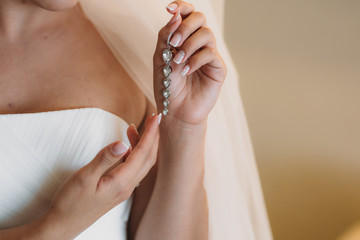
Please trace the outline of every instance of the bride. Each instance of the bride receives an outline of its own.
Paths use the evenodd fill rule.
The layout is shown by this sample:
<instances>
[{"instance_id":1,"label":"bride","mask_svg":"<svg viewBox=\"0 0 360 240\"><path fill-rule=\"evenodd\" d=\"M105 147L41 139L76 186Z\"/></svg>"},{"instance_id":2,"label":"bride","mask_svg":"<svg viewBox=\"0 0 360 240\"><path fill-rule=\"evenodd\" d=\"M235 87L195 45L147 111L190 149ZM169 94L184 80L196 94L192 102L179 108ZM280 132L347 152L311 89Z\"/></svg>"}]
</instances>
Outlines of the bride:
<instances>
[{"instance_id":1,"label":"bride","mask_svg":"<svg viewBox=\"0 0 360 240\"><path fill-rule=\"evenodd\" d=\"M235 178L230 165L224 160L224 169L230 170L222 181L229 184L217 189L215 179L222 174L208 166L209 153L222 153L222 147L208 141L209 135L214 137L214 120L209 119L209 113L214 107L224 84L228 69L218 49L214 31L209 27L204 13L196 11L192 4L182 1L171 2L165 10L173 16L158 32L156 47L135 48L136 41L142 41L144 46L151 46L151 38L129 39L135 31L146 30L146 20L136 30L128 30L140 24L126 11L136 11L130 8L122 10L121 6L134 6L145 14L138 19L153 19L160 10L155 2L114 0L108 2L68 0L2 0L0 4L0 100L0 134L0 179L2 183L0 199L0 239L229 239L271 239L256 172L252 162L244 164L248 175ZM138 58L147 56L152 50L153 77L149 82L148 60ZM164 68L167 64L171 66L170 80L164 85ZM172 52L172 60L166 64L163 51L169 47ZM222 190L229 187L236 187L230 191ZM234 198L227 203L221 199ZM115 17L120 13L124 14L121 19ZM213 151L205 144L212 144ZM223 152L224 159L229 154ZM218 210L221 204L223 213ZM128 16L128 23L123 16Z\"/></svg>"}]
</instances>

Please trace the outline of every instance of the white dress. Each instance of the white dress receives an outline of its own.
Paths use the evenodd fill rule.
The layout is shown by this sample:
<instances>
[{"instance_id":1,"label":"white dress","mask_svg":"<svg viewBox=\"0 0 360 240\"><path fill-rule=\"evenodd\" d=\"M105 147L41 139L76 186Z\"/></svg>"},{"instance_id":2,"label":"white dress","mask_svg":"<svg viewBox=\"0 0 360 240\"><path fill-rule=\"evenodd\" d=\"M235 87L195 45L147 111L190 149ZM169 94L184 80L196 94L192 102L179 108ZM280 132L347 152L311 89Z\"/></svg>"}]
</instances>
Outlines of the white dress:
<instances>
[{"instance_id":1,"label":"white dress","mask_svg":"<svg viewBox=\"0 0 360 240\"><path fill-rule=\"evenodd\" d=\"M81 108L37 113L11 114L0 115L0 215L0 229L8 228L24 224L36 218L46 211L54 194L64 181L77 170L92 160L101 149L114 141L121 140L129 143L126 133L128 125L122 118L99 108ZM131 206L131 198L113 209L102 217L90 227L80 234L76 239L93 240L93 239L126 240L126 228Z\"/></svg>"}]
</instances>

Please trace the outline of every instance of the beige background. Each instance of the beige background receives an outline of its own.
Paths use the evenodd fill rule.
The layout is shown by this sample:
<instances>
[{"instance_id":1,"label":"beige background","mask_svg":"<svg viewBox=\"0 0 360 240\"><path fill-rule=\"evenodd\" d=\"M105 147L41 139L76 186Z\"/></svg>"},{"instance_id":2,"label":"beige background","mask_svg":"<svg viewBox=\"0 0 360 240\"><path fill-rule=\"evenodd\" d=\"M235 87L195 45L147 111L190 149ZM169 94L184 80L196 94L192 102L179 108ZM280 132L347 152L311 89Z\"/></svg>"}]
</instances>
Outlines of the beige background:
<instances>
[{"instance_id":1,"label":"beige background","mask_svg":"<svg viewBox=\"0 0 360 240\"><path fill-rule=\"evenodd\" d=\"M341 1L325 0L277 0L273 1L257 0L225 0L225 29L226 39L240 75L240 89L244 103L249 124L271 223L275 240L325 240L334 239L353 223L360 220L360 54L360 1L356 0Z\"/></svg>"}]
</instances>

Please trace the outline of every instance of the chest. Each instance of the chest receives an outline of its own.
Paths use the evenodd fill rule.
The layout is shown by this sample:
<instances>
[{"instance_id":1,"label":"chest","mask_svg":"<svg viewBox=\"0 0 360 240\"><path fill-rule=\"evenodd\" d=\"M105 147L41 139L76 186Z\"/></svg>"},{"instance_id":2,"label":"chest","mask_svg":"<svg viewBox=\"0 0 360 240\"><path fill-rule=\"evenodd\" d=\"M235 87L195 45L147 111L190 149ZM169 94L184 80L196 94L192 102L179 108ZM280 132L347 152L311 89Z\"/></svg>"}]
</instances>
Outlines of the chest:
<instances>
[{"instance_id":1,"label":"chest","mask_svg":"<svg viewBox=\"0 0 360 240\"><path fill-rule=\"evenodd\" d=\"M0 43L0 113L36 112L85 107L98 107L119 115L129 122L140 123L145 107L145 97L122 66L117 61L101 38L90 24L86 26L78 26L74 29L65 29L60 31L38 34L35 39L26 40L21 44L10 44Z\"/></svg>"}]
</instances>

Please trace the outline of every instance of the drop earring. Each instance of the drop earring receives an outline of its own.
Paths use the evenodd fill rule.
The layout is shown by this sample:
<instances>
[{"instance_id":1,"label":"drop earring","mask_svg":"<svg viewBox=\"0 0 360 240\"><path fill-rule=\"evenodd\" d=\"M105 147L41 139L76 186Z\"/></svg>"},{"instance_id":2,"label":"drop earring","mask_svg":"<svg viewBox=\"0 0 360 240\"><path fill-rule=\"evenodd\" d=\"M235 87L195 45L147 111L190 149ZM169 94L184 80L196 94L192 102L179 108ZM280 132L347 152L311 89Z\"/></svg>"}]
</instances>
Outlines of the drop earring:
<instances>
[{"instance_id":1,"label":"drop earring","mask_svg":"<svg viewBox=\"0 0 360 240\"><path fill-rule=\"evenodd\" d=\"M163 104L164 108L162 112L162 113L165 117L168 113L170 111L168 110L169 106L170 103L169 98L171 94L169 87L170 87L171 83L170 75L172 71L172 69L170 65L171 59L172 61L173 54L171 50L170 42L169 41L172 35L172 33L171 33L168 38L167 43L167 48L163 50L162 57L165 64L164 68L163 69L163 73L165 78L163 80L163 84L165 88L163 91L163 95L164 99Z\"/></svg>"}]
</instances>

